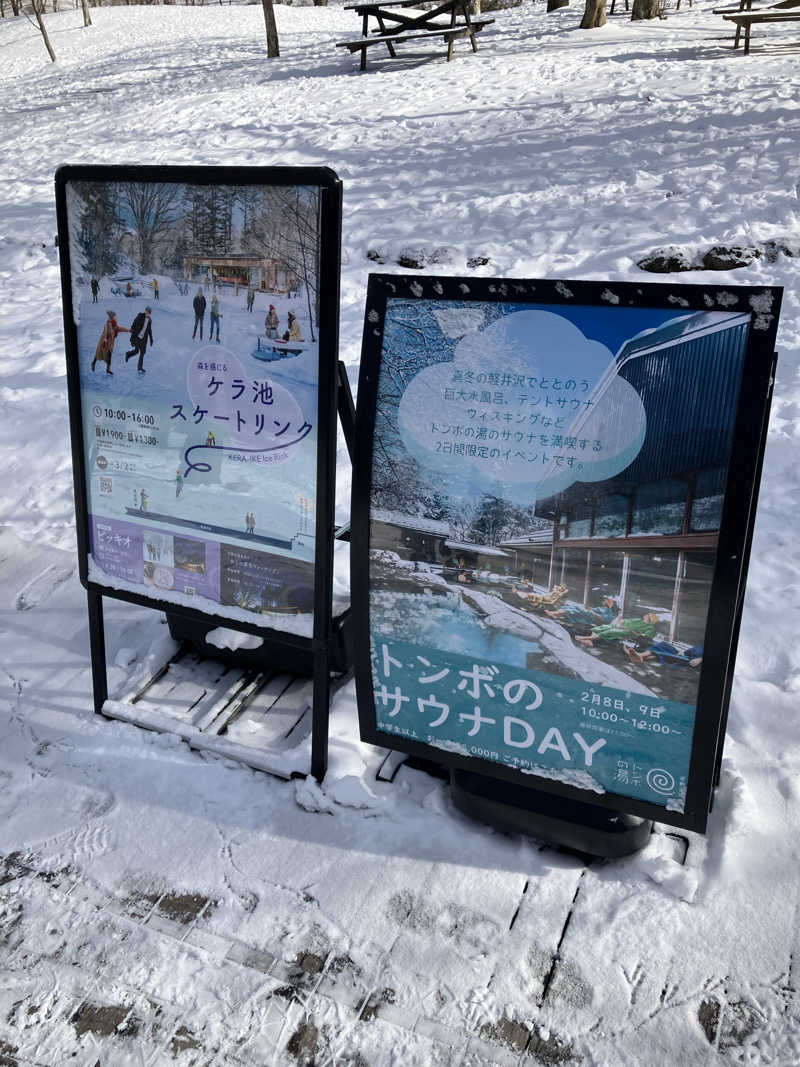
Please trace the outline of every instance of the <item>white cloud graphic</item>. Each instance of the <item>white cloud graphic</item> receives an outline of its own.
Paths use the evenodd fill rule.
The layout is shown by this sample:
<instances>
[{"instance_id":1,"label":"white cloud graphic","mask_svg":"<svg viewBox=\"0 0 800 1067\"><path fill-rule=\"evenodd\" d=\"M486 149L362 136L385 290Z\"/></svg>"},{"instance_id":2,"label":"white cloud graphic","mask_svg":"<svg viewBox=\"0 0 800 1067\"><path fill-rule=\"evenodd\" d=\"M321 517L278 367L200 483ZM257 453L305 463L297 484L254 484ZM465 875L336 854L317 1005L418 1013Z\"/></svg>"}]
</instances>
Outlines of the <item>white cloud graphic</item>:
<instances>
[{"instance_id":1,"label":"white cloud graphic","mask_svg":"<svg viewBox=\"0 0 800 1067\"><path fill-rule=\"evenodd\" d=\"M408 450L427 468L446 476L449 494L491 493L527 506L578 481L597 482L616 475L631 463L643 444L646 425L645 409L636 390L617 374L613 353L604 345L589 339L563 316L540 310L521 310L497 320L486 328L463 336L455 349L453 361L429 366L414 377L399 403L398 423Z\"/></svg>"}]
</instances>

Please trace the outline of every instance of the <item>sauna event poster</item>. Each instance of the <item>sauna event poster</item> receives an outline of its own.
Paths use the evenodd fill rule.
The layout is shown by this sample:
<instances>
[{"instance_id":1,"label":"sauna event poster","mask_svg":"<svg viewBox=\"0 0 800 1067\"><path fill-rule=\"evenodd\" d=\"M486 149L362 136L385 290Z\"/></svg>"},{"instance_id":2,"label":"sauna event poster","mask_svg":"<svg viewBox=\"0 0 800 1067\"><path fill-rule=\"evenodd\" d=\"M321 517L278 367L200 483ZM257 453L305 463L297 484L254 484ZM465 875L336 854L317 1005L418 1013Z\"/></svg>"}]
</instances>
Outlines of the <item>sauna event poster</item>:
<instances>
[{"instance_id":1,"label":"sauna event poster","mask_svg":"<svg viewBox=\"0 0 800 1067\"><path fill-rule=\"evenodd\" d=\"M90 580L234 618L262 615L270 627L311 635L313 607L317 429L317 270L316 237L318 189L201 186L176 183L70 182L67 195L74 313L77 328L90 544ZM300 256L291 225L302 228L306 243Z\"/></svg>"},{"instance_id":2,"label":"sauna event poster","mask_svg":"<svg viewBox=\"0 0 800 1067\"><path fill-rule=\"evenodd\" d=\"M372 670L377 730L587 789L640 799L681 813L684 809L707 612L750 317L737 313L390 298L385 314L372 467L370 542L370 614Z\"/></svg>"}]
</instances>

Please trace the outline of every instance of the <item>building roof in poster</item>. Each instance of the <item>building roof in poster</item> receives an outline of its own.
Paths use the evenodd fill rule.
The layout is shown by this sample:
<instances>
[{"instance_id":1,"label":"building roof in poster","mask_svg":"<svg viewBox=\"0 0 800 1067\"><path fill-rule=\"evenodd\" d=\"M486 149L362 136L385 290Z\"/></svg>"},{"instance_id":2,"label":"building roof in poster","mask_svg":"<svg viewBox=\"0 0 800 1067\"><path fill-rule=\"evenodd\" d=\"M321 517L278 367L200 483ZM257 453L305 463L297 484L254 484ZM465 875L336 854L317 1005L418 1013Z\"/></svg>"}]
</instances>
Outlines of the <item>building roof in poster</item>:
<instances>
[{"instance_id":1,"label":"building roof in poster","mask_svg":"<svg viewBox=\"0 0 800 1067\"><path fill-rule=\"evenodd\" d=\"M552 526L536 530L524 536L508 539L500 543L503 548L518 548L530 545L550 545L553 540L553 531Z\"/></svg>"},{"instance_id":2,"label":"building roof in poster","mask_svg":"<svg viewBox=\"0 0 800 1067\"><path fill-rule=\"evenodd\" d=\"M616 361L620 365L635 356L684 342L717 330L726 329L749 322L750 314L738 314L734 316L728 312L708 312L700 311L665 323L656 328L643 331L623 344L617 354Z\"/></svg>"},{"instance_id":3,"label":"building roof in poster","mask_svg":"<svg viewBox=\"0 0 800 1067\"><path fill-rule=\"evenodd\" d=\"M196 251L192 252L188 252L184 255L183 259L202 260L212 262L249 263L258 263L266 259L274 259L271 255L259 252L237 253L222 253Z\"/></svg>"},{"instance_id":4,"label":"building roof in poster","mask_svg":"<svg viewBox=\"0 0 800 1067\"><path fill-rule=\"evenodd\" d=\"M486 556L507 557L507 553L496 547L447 539L444 546L456 550L470 551L477 554Z\"/></svg>"},{"instance_id":5,"label":"building roof in poster","mask_svg":"<svg viewBox=\"0 0 800 1067\"><path fill-rule=\"evenodd\" d=\"M384 523L423 533L444 537L449 537L451 531L449 523L438 520L429 519L425 517L381 509L373 509L370 514L371 521Z\"/></svg>"}]
</instances>

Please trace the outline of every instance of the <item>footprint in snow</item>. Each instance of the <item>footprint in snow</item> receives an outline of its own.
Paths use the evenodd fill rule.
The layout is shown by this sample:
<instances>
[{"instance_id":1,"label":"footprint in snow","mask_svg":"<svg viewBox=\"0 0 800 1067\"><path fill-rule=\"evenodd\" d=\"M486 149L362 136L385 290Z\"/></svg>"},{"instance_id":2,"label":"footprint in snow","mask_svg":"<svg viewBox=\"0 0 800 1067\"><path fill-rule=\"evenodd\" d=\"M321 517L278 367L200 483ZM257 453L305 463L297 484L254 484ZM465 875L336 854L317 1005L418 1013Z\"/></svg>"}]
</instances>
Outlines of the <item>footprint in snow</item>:
<instances>
[{"instance_id":1,"label":"footprint in snow","mask_svg":"<svg viewBox=\"0 0 800 1067\"><path fill-rule=\"evenodd\" d=\"M23 586L15 598L15 608L19 611L30 610L48 598L65 582L73 575L75 568L62 567L56 564L52 564Z\"/></svg>"},{"instance_id":2,"label":"footprint in snow","mask_svg":"<svg viewBox=\"0 0 800 1067\"><path fill-rule=\"evenodd\" d=\"M106 853L115 846L115 838L113 832L107 825L102 825L86 827L78 832L72 842L73 857L77 860L87 860Z\"/></svg>"}]
</instances>

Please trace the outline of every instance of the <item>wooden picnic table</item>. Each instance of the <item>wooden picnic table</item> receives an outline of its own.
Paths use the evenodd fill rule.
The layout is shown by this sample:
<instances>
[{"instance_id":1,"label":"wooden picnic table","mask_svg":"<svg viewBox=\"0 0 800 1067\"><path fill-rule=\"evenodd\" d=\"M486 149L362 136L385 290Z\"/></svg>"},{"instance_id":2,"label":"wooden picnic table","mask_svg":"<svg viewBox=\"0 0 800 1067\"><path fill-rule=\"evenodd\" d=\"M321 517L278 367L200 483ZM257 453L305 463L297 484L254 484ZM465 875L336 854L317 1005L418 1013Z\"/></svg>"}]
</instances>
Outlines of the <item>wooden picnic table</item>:
<instances>
[{"instance_id":1,"label":"wooden picnic table","mask_svg":"<svg viewBox=\"0 0 800 1067\"><path fill-rule=\"evenodd\" d=\"M742 28L744 30L744 54L748 56L750 49L750 39L752 26L773 23L784 23L800 21L800 12L772 12L764 10L756 12L733 14L723 14L723 19L735 23L737 28L734 43L734 48L738 47L740 41Z\"/></svg>"},{"instance_id":2,"label":"wooden picnic table","mask_svg":"<svg viewBox=\"0 0 800 1067\"><path fill-rule=\"evenodd\" d=\"M764 8L752 9L752 0L739 0L739 7L713 8L713 14L721 14L724 20L733 22L736 26L734 48L738 48L741 38L742 31L744 28L744 54L749 55L751 29L754 24L761 24L800 21L800 0L781 0Z\"/></svg>"},{"instance_id":3,"label":"wooden picnic table","mask_svg":"<svg viewBox=\"0 0 800 1067\"><path fill-rule=\"evenodd\" d=\"M367 2L346 5L344 9L355 11L362 19L362 36L358 40L339 42L336 46L348 48L351 53L361 52L360 70L365 70L367 49L374 44L385 44L390 57L397 58L395 47L398 43L413 40L442 38L447 45L447 61L452 59L454 41L460 37L469 37L473 52L477 51L476 34L486 26L492 23L493 19L472 19L469 12L469 0L443 0L430 10L420 10L416 6L420 0L371 0ZM377 23L377 27L370 30L369 21L372 17Z\"/></svg>"},{"instance_id":4,"label":"wooden picnic table","mask_svg":"<svg viewBox=\"0 0 800 1067\"><path fill-rule=\"evenodd\" d=\"M754 13L762 12L767 13L772 12L776 14L783 12L787 12L792 13L792 9L800 8L800 0L779 0L779 2L768 5L762 8L756 8ZM739 0L738 6L721 7L712 9L712 14L748 13L752 11L752 6L753 0Z\"/></svg>"}]
</instances>

